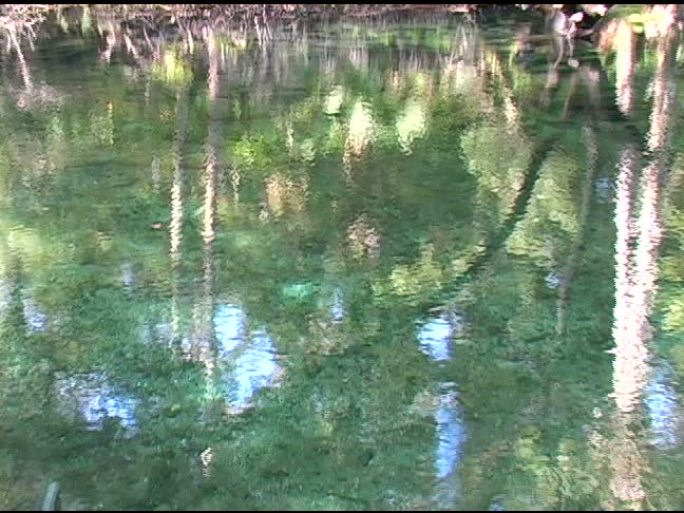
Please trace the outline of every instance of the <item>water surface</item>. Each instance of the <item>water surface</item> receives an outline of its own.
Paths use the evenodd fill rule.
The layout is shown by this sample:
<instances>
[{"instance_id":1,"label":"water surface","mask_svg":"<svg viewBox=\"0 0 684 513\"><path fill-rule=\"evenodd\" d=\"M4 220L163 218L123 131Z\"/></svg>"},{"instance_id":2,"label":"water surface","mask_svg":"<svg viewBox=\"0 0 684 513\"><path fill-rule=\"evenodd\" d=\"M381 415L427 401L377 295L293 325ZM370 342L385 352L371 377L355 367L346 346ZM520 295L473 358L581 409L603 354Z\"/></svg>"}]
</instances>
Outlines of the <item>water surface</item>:
<instances>
[{"instance_id":1,"label":"water surface","mask_svg":"<svg viewBox=\"0 0 684 513\"><path fill-rule=\"evenodd\" d=\"M684 364L683 267L684 221L681 50L676 32L646 37L628 32L604 53L582 43L564 55L534 15L476 24L457 16L388 18L383 21L234 26L205 22L159 24L119 19L104 11L73 9L44 21L34 35L3 33L0 92L0 509L34 509L50 481L60 482L64 509L674 509L684 507L681 386Z\"/></svg>"}]
</instances>

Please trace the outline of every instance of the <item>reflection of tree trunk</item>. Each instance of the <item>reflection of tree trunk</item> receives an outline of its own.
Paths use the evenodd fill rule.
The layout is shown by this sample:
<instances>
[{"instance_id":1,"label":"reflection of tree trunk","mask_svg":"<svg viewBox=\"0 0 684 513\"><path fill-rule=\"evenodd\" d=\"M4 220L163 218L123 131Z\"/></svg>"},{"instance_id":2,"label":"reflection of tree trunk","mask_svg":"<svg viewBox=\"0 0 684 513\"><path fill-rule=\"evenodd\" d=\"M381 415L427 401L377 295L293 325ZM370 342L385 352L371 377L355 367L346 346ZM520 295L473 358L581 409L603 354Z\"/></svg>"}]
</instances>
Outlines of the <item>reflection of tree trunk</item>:
<instances>
[{"instance_id":1,"label":"reflection of tree trunk","mask_svg":"<svg viewBox=\"0 0 684 513\"><path fill-rule=\"evenodd\" d=\"M642 482L642 475L648 470L648 463L644 454L641 441L642 433L636 431L634 425L639 423L639 413L618 412L610 424L611 429L612 441L609 446L610 461L612 473L610 484L610 489L618 504L612 506L616 509L633 510L641 510L645 509L646 494Z\"/></svg>"},{"instance_id":2,"label":"reflection of tree trunk","mask_svg":"<svg viewBox=\"0 0 684 513\"><path fill-rule=\"evenodd\" d=\"M10 41L16 51L19 62L20 67L20 71L26 92L31 93L33 89L33 85L30 70L27 64L22 50L18 41L16 31L12 29L9 32Z\"/></svg>"},{"instance_id":3,"label":"reflection of tree trunk","mask_svg":"<svg viewBox=\"0 0 684 513\"><path fill-rule=\"evenodd\" d=\"M208 90L209 100L208 108L209 122L204 173L204 210L202 227L203 251L203 279L202 296L196 308L197 336L199 359L205 364L207 376L207 393L209 398L215 398L216 360L216 349L214 341L213 319L214 301L214 273L213 242L215 238L217 194L220 144L222 137L222 126L220 102L220 58L218 41L210 30L207 43L209 56Z\"/></svg>"},{"instance_id":4,"label":"reflection of tree trunk","mask_svg":"<svg viewBox=\"0 0 684 513\"><path fill-rule=\"evenodd\" d=\"M562 272L557 303L557 320L556 331L558 335L564 332L566 323L570 292L570 284L574 274L576 262L581 244L583 239L583 232L586 225L590 204L593 180L598 160L598 147L594 130L588 126L583 127L585 142L588 154L587 169L584 184L579 214L579 230L573 242L565 268Z\"/></svg>"},{"instance_id":5,"label":"reflection of tree trunk","mask_svg":"<svg viewBox=\"0 0 684 513\"><path fill-rule=\"evenodd\" d=\"M174 344L178 339L180 330L179 323L179 293L178 286L181 258L182 227L183 217L183 199L182 195L185 171L184 148L187 135L188 113L188 92L186 88L182 88L177 92L176 113L176 130L173 148L174 171L171 195L170 251L172 271L172 335Z\"/></svg>"},{"instance_id":6,"label":"reflection of tree trunk","mask_svg":"<svg viewBox=\"0 0 684 513\"><path fill-rule=\"evenodd\" d=\"M624 385L620 378L626 375L617 366L625 363L624 354L642 355L635 359L634 363L644 360L643 345L634 335L631 324L633 317L633 267L634 253L632 247L632 242L635 230L632 212L633 208L632 192L638 160L638 150L631 145L627 145L623 150L620 159L616 190L615 212L616 240L615 258L616 274L615 282L616 296L614 311L613 337L616 344L616 354L624 356L620 361L616 357L615 368L614 392L620 409L626 411L630 411L629 398L642 387L644 383L634 383L631 387L627 386L634 380L626 379ZM631 375L628 368L627 376Z\"/></svg>"},{"instance_id":7,"label":"reflection of tree trunk","mask_svg":"<svg viewBox=\"0 0 684 513\"><path fill-rule=\"evenodd\" d=\"M579 75L578 72L574 72L571 77L570 82L568 93L564 102L561 120L567 120L570 105L572 98L576 92L579 79Z\"/></svg>"},{"instance_id":8,"label":"reflection of tree trunk","mask_svg":"<svg viewBox=\"0 0 684 513\"><path fill-rule=\"evenodd\" d=\"M14 371L21 369L32 361L30 354L30 345L26 343L25 335L28 329L29 322L24 301L25 295L25 276L21 256L4 234L0 238L0 254L5 258L0 263L0 291L4 297L0 297L0 301L5 304L0 309L0 333L2 333L2 346L0 354L3 358L3 367L15 367ZM7 368L2 369L7 372Z\"/></svg>"},{"instance_id":9,"label":"reflection of tree trunk","mask_svg":"<svg viewBox=\"0 0 684 513\"><path fill-rule=\"evenodd\" d=\"M638 442L640 433L633 433L631 426L638 423L640 414L638 407L649 373L649 343L652 338L652 330L649 321L656 290L658 252L662 234L661 220L662 186L667 164L668 129L673 115L674 103L674 84L672 77L674 35L671 31L659 41L648 145L652 156L643 170L639 185L640 211L636 220L631 215L631 189L635 167L634 149L628 147L624 150L618 185L616 208L617 239L616 244L616 296L614 328L615 352L613 383L617 410L615 424L618 428L610 454L613 465L611 488L617 500L641 509L646 496L641 482L647 463ZM636 249L632 252L630 246L636 236Z\"/></svg>"},{"instance_id":10,"label":"reflection of tree trunk","mask_svg":"<svg viewBox=\"0 0 684 513\"><path fill-rule=\"evenodd\" d=\"M614 43L616 50L616 95L618 107L622 113L628 116L631 114L633 106L633 84L635 68L636 54L636 36L632 30L631 26L626 20L621 20L620 24L617 30L617 37Z\"/></svg>"},{"instance_id":11,"label":"reflection of tree trunk","mask_svg":"<svg viewBox=\"0 0 684 513\"><path fill-rule=\"evenodd\" d=\"M634 411L638 397L646 382L648 369L647 364L648 352L645 343L634 330L635 315L633 298L634 290L633 275L634 255L632 245L635 229L632 213L633 207L632 191L638 163L638 151L632 145L627 145L622 151L617 186L615 220L617 233L616 244L616 298L614 312L613 337L616 343L613 382L617 413L611 424L613 433L608 452L612 469L611 490L617 500L633 504L638 508L645 495L641 481L641 471L645 467L635 435L630 430L629 424L630 418L636 415Z\"/></svg>"},{"instance_id":12,"label":"reflection of tree trunk","mask_svg":"<svg viewBox=\"0 0 684 513\"><path fill-rule=\"evenodd\" d=\"M7 295L6 300L5 310L0 322L8 323L6 327L13 331L17 330L23 333L27 327L28 323L26 316L26 312L23 300L24 296L24 276L22 260L16 249L11 246L6 237L2 236L0 239L0 249L5 258L1 268L3 272L0 276L0 285L2 285ZM8 337L9 340L15 337Z\"/></svg>"}]
</instances>

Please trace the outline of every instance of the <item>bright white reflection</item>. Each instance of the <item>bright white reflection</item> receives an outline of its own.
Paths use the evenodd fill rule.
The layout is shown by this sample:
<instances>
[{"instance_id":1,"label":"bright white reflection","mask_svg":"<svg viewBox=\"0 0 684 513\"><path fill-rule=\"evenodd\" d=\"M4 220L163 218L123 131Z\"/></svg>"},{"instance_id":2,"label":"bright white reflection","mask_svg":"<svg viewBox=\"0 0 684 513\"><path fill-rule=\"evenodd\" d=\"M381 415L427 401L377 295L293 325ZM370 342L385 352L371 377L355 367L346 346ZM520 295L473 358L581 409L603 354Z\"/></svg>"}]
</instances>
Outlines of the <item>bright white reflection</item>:
<instances>
[{"instance_id":1,"label":"bright white reflection","mask_svg":"<svg viewBox=\"0 0 684 513\"><path fill-rule=\"evenodd\" d=\"M222 368L225 369L222 379L225 388L227 402L232 412L237 413L243 411L251 405L251 401L256 392L262 388L276 385L281 369L276 360L276 351L273 341L263 329L256 330L251 332L247 328L247 319L243 311L235 305L226 304L218 307L214 320L215 331L218 344L218 353Z\"/></svg>"},{"instance_id":2,"label":"bright white reflection","mask_svg":"<svg viewBox=\"0 0 684 513\"><path fill-rule=\"evenodd\" d=\"M650 380L645 389L645 401L650 421L650 432L652 444L660 448L669 448L677 445L678 441L677 433L679 415L676 394L672 385L673 373L669 367L661 363L654 366L652 372Z\"/></svg>"},{"instance_id":3,"label":"bright white reflection","mask_svg":"<svg viewBox=\"0 0 684 513\"><path fill-rule=\"evenodd\" d=\"M59 376L56 381L59 408L62 414L80 417L85 420L88 430L101 430L106 419L117 419L119 424L125 429L127 434L131 435L135 433L137 426L135 410L139 400L129 396L118 394L107 384L107 380L102 374L92 373L72 376Z\"/></svg>"}]
</instances>

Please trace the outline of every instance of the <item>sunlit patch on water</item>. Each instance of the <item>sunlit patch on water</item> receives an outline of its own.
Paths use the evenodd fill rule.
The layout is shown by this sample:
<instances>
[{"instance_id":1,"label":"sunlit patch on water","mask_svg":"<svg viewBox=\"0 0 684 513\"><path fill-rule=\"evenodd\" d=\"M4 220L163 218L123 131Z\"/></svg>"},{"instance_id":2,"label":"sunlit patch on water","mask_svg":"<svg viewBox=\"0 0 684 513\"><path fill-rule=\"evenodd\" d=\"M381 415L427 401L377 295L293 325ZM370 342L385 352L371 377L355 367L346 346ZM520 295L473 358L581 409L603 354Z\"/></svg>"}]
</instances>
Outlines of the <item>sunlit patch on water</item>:
<instances>
[{"instance_id":1,"label":"sunlit patch on water","mask_svg":"<svg viewBox=\"0 0 684 513\"><path fill-rule=\"evenodd\" d=\"M672 384L673 376L672 370L662 362L654 366L650 380L645 390L645 401L650 421L650 433L651 441L657 448L671 448L679 444L678 436L679 412L677 397Z\"/></svg>"},{"instance_id":2,"label":"sunlit patch on water","mask_svg":"<svg viewBox=\"0 0 684 513\"><path fill-rule=\"evenodd\" d=\"M219 347L218 352L224 372L222 376L226 394L226 400L232 413L240 413L250 406L255 395L262 388L276 385L283 370L277 362L277 354L275 346L272 340L265 330L261 329L250 332L247 328L247 317L239 307L230 304L219 307L214 320L214 324Z\"/></svg>"},{"instance_id":3,"label":"sunlit patch on water","mask_svg":"<svg viewBox=\"0 0 684 513\"><path fill-rule=\"evenodd\" d=\"M139 400L130 396L118 393L108 384L105 376L98 373L90 373L70 376L57 376L56 385L59 404L58 408L63 415L79 417L85 421L88 430L95 431L103 429L105 421L110 418L116 420L129 437L137 432L137 422L134 414Z\"/></svg>"}]
</instances>

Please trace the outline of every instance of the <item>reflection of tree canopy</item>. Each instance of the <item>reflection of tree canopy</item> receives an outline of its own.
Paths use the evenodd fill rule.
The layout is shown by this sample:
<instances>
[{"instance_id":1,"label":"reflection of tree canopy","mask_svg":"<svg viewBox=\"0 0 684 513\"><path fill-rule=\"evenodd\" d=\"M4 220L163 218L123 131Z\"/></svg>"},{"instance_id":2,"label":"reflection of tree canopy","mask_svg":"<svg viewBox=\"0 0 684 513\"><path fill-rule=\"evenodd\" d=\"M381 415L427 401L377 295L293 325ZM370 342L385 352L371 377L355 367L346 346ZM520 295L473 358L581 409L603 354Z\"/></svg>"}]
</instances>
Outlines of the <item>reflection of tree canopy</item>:
<instances>
[{"instance_id":1,"label":"reflection of tree canopy","mask_svg":"<svg viewBox=\"0 0 684 513\"><path fill-rule=\"evenodd\" d=\"M568 243L578 233L578 189L577 184L579 167L573 155L560 151L556 151L551 153L543 163L524 220L517 225L507 243L509 250L514 253L525 254L548 264L554 262L556 258L567 253ZM555 233L558 238L554 240Z\"/></svg>"},{"instance_id":2,"label":"reflection of tree canopy","mask_svg":"<svg viewBox=\"0 0 684 513\"><path fill-rule=\"evenodd\" d=\"M531 148L524 133L520 129L511 131L499 120L493 120L484 123L465 132L461 142L462 149L469 163L468 170L477 177L481 192L483 196L482 203L491 208L491 200L494 199L497 212L495 219L500 223L506 219L512 212L517 197L523 184L531 158Z\"/></svg>"}]
</instances>

